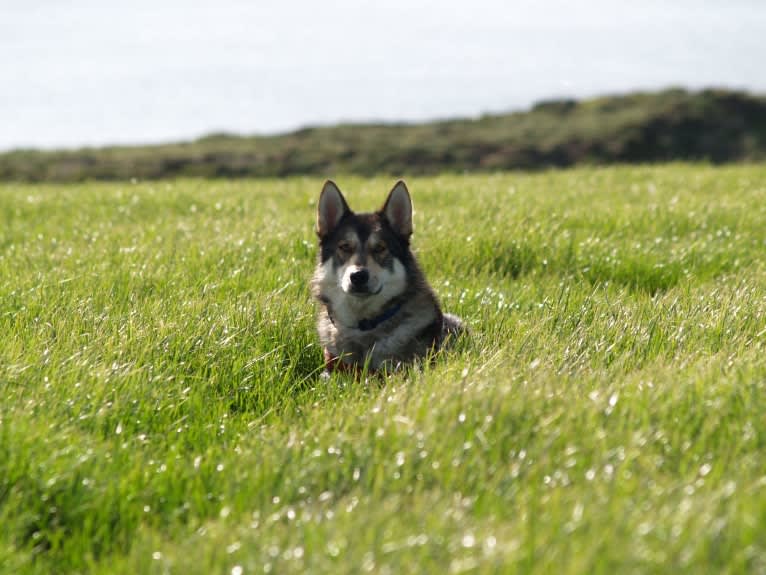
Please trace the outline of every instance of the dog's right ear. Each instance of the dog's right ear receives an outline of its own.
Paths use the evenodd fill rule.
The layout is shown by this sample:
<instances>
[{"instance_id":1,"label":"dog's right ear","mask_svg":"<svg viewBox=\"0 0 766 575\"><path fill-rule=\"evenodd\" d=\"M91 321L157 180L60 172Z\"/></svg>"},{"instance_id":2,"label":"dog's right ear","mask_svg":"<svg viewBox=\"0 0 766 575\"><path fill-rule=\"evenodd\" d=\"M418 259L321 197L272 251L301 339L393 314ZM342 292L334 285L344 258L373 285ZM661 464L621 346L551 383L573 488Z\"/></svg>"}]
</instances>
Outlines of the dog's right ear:
<instances>
[{"instance_id":1,"label":"dog's right ear","mask_svg":"<svg viewBox=\"0 0 766 575\"><path fill-rule=\"evenodd\" d=\"M332 232L341 220L350 210L344 198L336 184L331 180L326 180L319 198L316 231L317 235L321 238L325 237Z\"/></svg>"}]
</instances>

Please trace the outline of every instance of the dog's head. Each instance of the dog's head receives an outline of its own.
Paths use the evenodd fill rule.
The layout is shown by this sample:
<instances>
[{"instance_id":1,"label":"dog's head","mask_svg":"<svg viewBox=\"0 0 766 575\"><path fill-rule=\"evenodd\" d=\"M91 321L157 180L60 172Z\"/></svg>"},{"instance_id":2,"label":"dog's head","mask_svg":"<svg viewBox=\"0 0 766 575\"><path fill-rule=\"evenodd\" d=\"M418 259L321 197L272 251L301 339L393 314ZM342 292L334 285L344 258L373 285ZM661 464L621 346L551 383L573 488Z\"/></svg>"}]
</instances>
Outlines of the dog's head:
<instances>
[{"instance_id":1,"label":"dog's head","mask_svg":"<svg viewBox=\"0 0 766 575\"><path fill-rule=\"evenodd\" d=\"M412 257L409 250L409 243L412 232L412 202L404 181L399 181L390 192L382 208L378 212L357 214L352 211L335 183L327 180L319 198L316 229L320 244L320 262L317 277L321 295L330 300L347 295L352 309L360 313L367 313L379 310L384 304L405 291L407 284L407 268Z\"/></svg>"}]
</instances>

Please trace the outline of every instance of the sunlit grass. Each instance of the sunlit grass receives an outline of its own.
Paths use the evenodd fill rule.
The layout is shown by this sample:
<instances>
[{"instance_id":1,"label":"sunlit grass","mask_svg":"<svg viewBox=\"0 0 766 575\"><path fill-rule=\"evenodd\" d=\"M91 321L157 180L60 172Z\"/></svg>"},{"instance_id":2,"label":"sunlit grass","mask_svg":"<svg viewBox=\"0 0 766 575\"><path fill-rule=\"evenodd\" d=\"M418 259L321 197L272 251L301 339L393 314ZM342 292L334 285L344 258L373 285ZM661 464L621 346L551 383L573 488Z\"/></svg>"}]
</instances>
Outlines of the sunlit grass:
<instances>
[{"instance_id":1,"label":"sunlit grass","mask_svg":"<svg viewBox=\"0 0 766 575\"><path fill-rule=\"evenodd\" d=\"M766 359L766 168L759 166L723 168L675 165L651 168L586 169L530 175L447 176L409 181L416 207L414 243L424 269L447 309L464 317L473 333L429 367L362 384L340 374L324 381L307 284L316 256L312 226L319 179L230 182L199 181L0 187L0 569L5 572L194 573L520 572L557 573L668 572L760 572L766 570ZM381 203L392 181L339 177L338 181L354 209L373 209Z\"/></svg>"}]
</instances>

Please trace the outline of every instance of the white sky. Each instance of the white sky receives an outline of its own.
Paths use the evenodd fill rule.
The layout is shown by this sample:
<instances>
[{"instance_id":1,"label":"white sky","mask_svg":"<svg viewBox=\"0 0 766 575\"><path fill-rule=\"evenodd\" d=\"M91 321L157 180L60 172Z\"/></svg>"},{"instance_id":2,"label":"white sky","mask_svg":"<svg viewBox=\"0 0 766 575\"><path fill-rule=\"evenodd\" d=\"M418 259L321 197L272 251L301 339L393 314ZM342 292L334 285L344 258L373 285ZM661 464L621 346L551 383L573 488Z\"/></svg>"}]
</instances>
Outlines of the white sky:
<instances>
[{"instance_id":1,"label":"white sky","mask_svg":"<svg viewBox=\"0 0 766 575\"><path fill-rule=\"evenodd\" d=\"M158 142L196 137L214 131L272 133L309 125L368 120L416 120L522 109L544 98L623 92L639 88L724 86L766 92L766 0L527 0L398 0L356 1L134 0L126 3L103 0L0 0L0 150L29 145L46 147Z\"/></svg>"}]
</instances>

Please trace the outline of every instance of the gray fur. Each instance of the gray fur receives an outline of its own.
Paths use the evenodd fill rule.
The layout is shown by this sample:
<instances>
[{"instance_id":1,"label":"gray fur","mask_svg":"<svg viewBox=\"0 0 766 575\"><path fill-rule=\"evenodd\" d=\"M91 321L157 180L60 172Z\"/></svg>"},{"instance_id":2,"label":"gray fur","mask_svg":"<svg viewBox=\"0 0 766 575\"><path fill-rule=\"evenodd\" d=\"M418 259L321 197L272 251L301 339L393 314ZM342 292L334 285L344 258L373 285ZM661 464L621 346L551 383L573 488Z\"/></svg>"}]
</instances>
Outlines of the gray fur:
<instances>
[{"instance_id":1,"label":"gray fur","mask_svg":"<svg viewBox=\"0 0 766 575\"><path fill-rule=\"evenodd\" d=\"M425 357L464 331L463 323L457 316L442 313L438 299L426 280L409 246L411 227L411 201L404 182L397 182L380 212L356 214L351 211L335 184L327 182L318 208L317 227L320 243L319 261L311 284L313 294L319 305L317 328L321 344L329 355L348 366L360 367L367 365L373 370L389 370ZM347 272L362 269L370 270L371 293L353 291L349 287ZM386 318L371 329L361 329L359 321ZM374 251L382 242L387 246L383 254ZM344 213L336 213L337 206L343 206ZM396 208L394 216L386 216L392 213L392 204ZM334 227L328 226L327 221L337 222ZM349 243L355 247L352 253L348 248ZM327 194L331 194L333 201L329 203ZM389 318L385 313L395 311Z\"/></svg>"}]
</instances>

